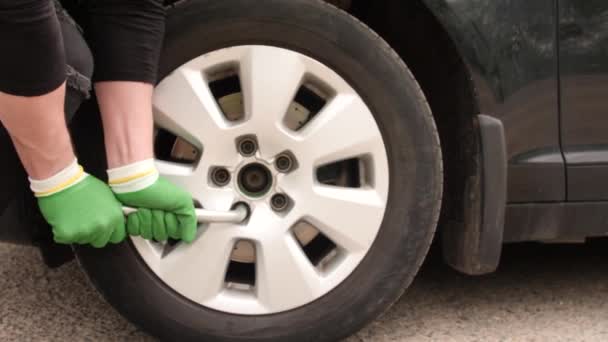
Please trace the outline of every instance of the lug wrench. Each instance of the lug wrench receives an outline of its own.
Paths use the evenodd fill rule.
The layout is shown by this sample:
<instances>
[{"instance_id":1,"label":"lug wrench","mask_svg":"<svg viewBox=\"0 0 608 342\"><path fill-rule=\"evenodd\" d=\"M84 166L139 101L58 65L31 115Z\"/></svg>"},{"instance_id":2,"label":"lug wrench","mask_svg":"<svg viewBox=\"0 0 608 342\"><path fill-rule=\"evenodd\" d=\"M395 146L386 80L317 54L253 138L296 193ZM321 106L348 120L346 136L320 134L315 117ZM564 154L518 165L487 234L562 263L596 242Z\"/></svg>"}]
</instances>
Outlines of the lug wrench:
<instances>
[{"instance_id":1,"label":"lug wrench","mask_svg":"<svg viewBox=\"0 0 608 342\"><path fill-rule=\"evenodd\" d=\"M229 211L217 211L202 209L195 209L196 213L197 219L199 223L240 223L246 220L249 214L249 211L246 205L242 204L238 204L233 210ZM135 208L123 207L123 213L127 215L137 211Z\"/></svg>"}]
</instances>

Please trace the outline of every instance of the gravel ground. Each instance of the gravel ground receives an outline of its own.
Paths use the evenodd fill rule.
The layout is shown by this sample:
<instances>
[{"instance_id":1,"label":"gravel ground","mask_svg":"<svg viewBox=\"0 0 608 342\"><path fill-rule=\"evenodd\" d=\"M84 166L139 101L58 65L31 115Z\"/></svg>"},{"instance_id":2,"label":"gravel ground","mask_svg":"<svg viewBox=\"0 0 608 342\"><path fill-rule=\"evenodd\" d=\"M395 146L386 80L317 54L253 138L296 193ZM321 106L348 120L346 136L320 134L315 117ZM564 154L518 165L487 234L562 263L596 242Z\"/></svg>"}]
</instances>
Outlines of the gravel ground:
<instances>
[{"instance_id":1,"label":"gravel ground","mask_svg":"<svg viewBox=\"0 0 608 342\"><path fill-rule=\"evenodd\" d=\"M500 270L492 275L480 277L467 277L452 271L441 263L439 253L433 252L411 289L389 312L346 342L374 341L608 341L608 242L603 241L591 244L570 246L530 244L507 246ZM147 341L152 339L118 315L90 287L74 262L55 270L48 270L41 264L37 249L0 244L0 341L69 341Z\"/></svg>"}]
</instances>

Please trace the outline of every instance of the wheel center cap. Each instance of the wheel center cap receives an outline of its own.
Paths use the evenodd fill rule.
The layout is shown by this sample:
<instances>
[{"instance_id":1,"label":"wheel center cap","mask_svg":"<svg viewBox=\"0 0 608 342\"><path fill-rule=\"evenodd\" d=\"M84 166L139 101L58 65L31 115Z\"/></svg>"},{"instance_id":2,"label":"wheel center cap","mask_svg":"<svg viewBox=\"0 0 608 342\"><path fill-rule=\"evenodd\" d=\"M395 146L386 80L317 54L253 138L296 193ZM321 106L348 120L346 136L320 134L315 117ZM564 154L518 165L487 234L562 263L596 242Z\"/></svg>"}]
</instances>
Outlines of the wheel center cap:
<instances>
[{"instance_id":1,"label":"wheel center cap","mask_svg":"<svg viewBox=\"0 0 608 342\"><path fill-rule=\"evenodd\" d=\"M251 163L241 169L238 175L238 184L240 188L246 195L254 197L260 197L266 194L270 190L272 183L272 175L269 169L265 166L259 163Z\"/></svg>"}]
</instances>

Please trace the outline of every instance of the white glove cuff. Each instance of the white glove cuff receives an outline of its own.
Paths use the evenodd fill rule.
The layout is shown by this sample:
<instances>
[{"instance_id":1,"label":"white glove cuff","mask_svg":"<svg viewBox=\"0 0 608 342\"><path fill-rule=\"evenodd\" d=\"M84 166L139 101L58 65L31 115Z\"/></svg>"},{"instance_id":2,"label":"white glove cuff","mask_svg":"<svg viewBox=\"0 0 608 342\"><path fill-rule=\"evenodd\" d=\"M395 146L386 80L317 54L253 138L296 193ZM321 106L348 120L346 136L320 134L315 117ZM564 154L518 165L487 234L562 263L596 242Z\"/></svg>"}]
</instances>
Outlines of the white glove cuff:
<instances>
[{"instance_id":1,"label":"white glove cuff","mask_svg":"<svg viewBox=\"0 0 608 342\"><path fill-rule=\"evenodd\" d=\"M64 169L60 171L52 177L42 180L37 180L30 178L28 178L30 182L30 187L36 197L47 197L64 190L81 182L87 175L78 163L77 159L74 159L74 161Z\"/></svg>"},{"instance_id":2,"label":"white glove cuff","mask_svg":"<svg viewBox=\"0 0 608 342\"><path fill-rule=\"evenodd\" d=\"M109 185L115 193L126 193L140 191L154 184L158 179L159 175L154 163L154 159L149 159L120 167L107 170Z\"/></svg>"}]
</instances>

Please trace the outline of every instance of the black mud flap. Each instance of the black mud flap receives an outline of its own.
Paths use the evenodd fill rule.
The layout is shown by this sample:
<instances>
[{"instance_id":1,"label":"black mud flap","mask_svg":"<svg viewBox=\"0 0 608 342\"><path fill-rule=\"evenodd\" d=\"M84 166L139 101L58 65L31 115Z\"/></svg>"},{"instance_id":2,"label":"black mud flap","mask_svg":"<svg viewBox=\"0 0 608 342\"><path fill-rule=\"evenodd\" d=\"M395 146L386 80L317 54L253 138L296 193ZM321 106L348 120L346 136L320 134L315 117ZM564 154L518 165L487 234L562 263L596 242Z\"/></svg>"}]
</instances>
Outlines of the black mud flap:
<instances>
[{"instance_id":1,"label":"black mud flap","mask_svg":"<svg viewBox=\"0 0 608 342\"><path fill-rule=\"evenodd\" d=\"M481 138L482 162L481 206L479 211L480 219L470 220L468 224L462 226L457 229L444 231L442 235L442 243L445 262L453 268L466 274L475 275L487 274L495 271L499 264L503 241L504 223L507 193L507 159L504 129L501 121L486 115L478 115Z\"/></svg>"}]
</instances>

